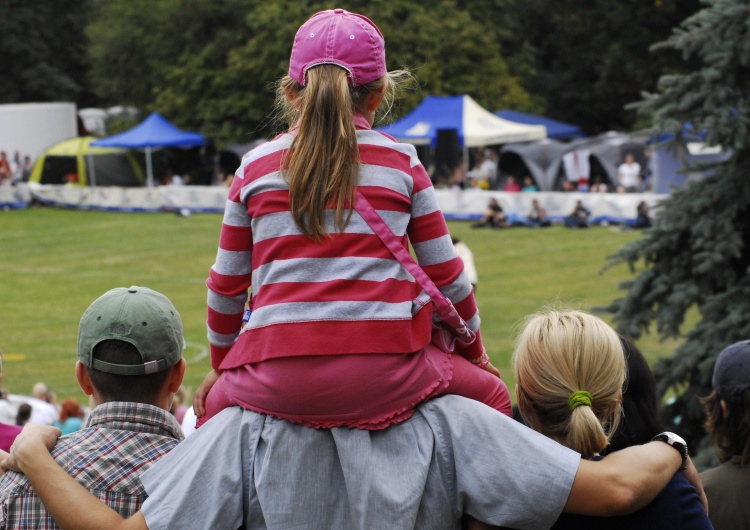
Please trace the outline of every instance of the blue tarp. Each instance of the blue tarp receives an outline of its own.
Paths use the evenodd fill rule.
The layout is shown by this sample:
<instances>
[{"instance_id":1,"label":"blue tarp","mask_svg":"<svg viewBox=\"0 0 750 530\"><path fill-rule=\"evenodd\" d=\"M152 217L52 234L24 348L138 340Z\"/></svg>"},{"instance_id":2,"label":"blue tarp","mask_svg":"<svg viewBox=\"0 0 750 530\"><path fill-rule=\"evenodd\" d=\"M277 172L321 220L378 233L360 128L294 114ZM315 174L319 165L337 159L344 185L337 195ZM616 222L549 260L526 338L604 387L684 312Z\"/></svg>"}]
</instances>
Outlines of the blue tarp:
<instances>
[{"instance_id":1,"label":"blue tarp","mask_svg":"<svg viewBox=\"0 0 750 530\"><path fill-rule=\"evenodd\" d=\"M524 113L512 110L505 109L493 113L497 116L506 120L522 124L533 125L544 125L547 130L547 137L557 139L572 139L585 137L584 133L578 126L566 123L540 116Z\"/></svg>"}]
</instances>

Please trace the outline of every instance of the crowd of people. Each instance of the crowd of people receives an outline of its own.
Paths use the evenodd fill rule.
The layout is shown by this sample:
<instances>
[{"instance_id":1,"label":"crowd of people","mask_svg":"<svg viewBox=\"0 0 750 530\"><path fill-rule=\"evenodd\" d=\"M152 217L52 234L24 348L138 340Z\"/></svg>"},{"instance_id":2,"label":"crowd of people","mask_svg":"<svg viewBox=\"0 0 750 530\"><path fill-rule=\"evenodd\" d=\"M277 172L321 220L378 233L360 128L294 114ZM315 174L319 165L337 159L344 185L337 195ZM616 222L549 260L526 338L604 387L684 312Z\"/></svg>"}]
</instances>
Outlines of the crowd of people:
<instances>
[{"instance_id":1,"label":"crowd of people","mask_svg":"<svg viewBox=\"0 0 750 530\"><path fill-rule=\"evenodd\" d=\"M465 171L463 156L460 156L448 182L436 182L435 185L463 188L477 188L487 190L498 190L511 193L540 191L540 186L528 172L518 171L519 175L500 168L499 161L500 156L496 147L471 148L470 165L468 171ZM560 178L554 185L554 189L548 191L606 193L610 192L625 193L644 192L648 185L648 174L635 159L633 153L626 152L622 162L617 168L617 174L610 186L605 181L610 180L602 176L601 171L592 173L590 177L572 179Z\"/></svg>"},{"instance_id":2,"label":"crowd of people","mask_svg":"<svg viewBox=\"0 0 750 530\"><path fill-rule=\"evenodd\" d=\"M8 186L13 185L18 182L24 182L28 181L32 170L32 162L29 155L22 157L17 150L11 160L5 151L0 150L0 186Z\"/></svg>"},{"instance_id":3,"label":"crowd of people","mask_svg":"<svg viewBox=\"0 0 750 530\"><path fill-rule=\"evenodd\" d=\"M603 320L581 311L545 310L526 319L513 354L519 421L513 420L508 389L483 346L475 287L442 216L428 175L412 148L370 129L376 112L407 72L386 72L383 34L368 18L339 9L317 13L299 28L293 44L288 75L279 82L279 105L288 112L289 131L246 154L230 188L216 258L208 277L207 321L212 367L192 400L198 427L186 440L175 413L189 418L185 400L177 398L186 369L181 315L166 295L142 286L112 288L94 300L80 318L74 374L93 407L83 428L61 437L61 428L28 424L0 460L5 471L0 480L0 528L127 529L208 528L417 528L434 530L504 528L735 528L748 525L747 492L750 437L735 436L735 425L747 427L750 399L750 345L743 343L721 352L714 373L715 396L708 398L709 424L723 460L734 466L707 478L706 492L681 436L659 428L638 439L629 437L641 417L625 404L645 397L629 384L627 367L636 354ZM620 436L624 446L602 457L613 436ZM497 209L490 207L486 223L498 224ZM410 266L410 245L421 265ZM732 519L708 519L715 511ZM446 322L458 322L449 333Z\"/></svg>"},{"instance_id":4,"label":"crowd of people","mask_svg":"<svg viewBox=\"0 0 750 530\"><path fill-rule=\"evenodd\" d=\"M494 228L499 229L519 226L523 226L535 228L552 226L553 220L537 198L532 199L529 209L523 214L516 212L506 213L496 197L491 197L486 208L477 221L472 224L472 228ZM592 213L582 200L577 200L571 212L557 221L569 228L587 228L593 225ZM637 206L634 218L625 220L622 224L623 229L643 229L650 228L652 224L648 203L640 201ZM610 220L605 221L608 225Z\"/></svg>"},{"instance_id":5,"label":"crowd of people","mask_svg":"<svg viewBox=\"0 0 750 530\"><path fill-rule=\"evenodd\" d=\"M38 382L33 385L30 395L10 394L7 387L0 388L0 449L8 452L17 435L27 423L58 427L63 435L69 434L82 429L89 416L90 406L81 404L75 397L68 397L59 402L56 393L49 390L47 385L43 382ZM175 394L170 411L181 425L188 409L186 403L188 396L188 390L181 386ZM4 378L2 352L0 352L0 385ZM191 425L189 418L183 429L190 432Z\"/></svg>"},{"instance_id":6,"label":"crowd of people","mask_svg":"<svg viewBox=\"0 0 750 530\"><path fill-rule=\"evenodd\" d=\"M57 397L55 393L49 391L47 385L42 382L37 382L32 388L30 396L18 395L10 395L8 389L4 387L0 390L0 449L9 451L14 440L25 424L32 423L57 427L68 433L79 428L83 419L84 412L74 398L65 399L59 406L57 402ZM3 379L3 370L2 353L0 353L0 384Z\"/></svg>"}]
</instances>

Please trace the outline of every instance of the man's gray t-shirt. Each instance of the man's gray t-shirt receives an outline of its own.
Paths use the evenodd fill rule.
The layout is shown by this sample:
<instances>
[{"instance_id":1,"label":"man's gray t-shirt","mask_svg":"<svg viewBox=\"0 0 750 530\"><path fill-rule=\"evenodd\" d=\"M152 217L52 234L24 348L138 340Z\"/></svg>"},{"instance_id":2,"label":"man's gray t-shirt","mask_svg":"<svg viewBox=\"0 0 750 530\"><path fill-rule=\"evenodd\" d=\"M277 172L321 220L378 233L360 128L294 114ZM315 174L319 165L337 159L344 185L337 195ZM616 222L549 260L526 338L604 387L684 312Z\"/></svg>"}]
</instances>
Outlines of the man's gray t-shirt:
<instances>
[{"instance_id":1,"label":"man's gray t-shirt","mask_svg":"<svg viewBox=\"0 0 750 530\"><path fill-rule=\"evenodd\" d=\"M566 503L580 460L580 455L533 431L481 403L450 394L421 404L410 420L377 432L343 428L316 430L234 407L221 412L141 477L149 496L142 509L150 530L165 530L175 528L253 529L295 528L314 529L458 529L464 512L490 524L516 528L550 528Z\"/></svg>"}]
</instances>

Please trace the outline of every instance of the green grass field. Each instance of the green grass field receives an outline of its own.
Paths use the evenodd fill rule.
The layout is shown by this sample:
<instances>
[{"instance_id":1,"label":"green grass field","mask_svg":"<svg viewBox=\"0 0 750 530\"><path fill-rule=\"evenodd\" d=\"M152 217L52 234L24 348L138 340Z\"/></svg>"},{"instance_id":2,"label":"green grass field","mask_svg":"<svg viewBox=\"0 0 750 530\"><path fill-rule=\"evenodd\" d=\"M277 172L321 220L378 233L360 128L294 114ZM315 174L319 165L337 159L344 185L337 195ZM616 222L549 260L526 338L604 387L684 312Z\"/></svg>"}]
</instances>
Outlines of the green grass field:
<instances>
[{"instance_id":1,"label":"green grass field","mask_svg":"<svg viewBox=\"0 0 750 530\"><path fill-rule=\"evenodd\" d=\"M84 400L73 375L78 320L89 304L104 291L117 286L146 285L167 295L180 312L184 323L188 363L186 386L195 390L209 368L205 323L206 277L215 255L222 216L207 214L184 218L169 214L133 214L33 208L0 212L0 276L2 287L0 348L5 356L5 386L13 393L28 394L36 381L45 381L60 399L71 396ZM599 275L607 257L640 234L601 227L578 231L556 227L545 229L473 230L468 223L453 222L449 224L453 235L465 241L474 253L480 278L477 293L482 320L482 330L487 350L510 386L514 384L509 364L518 323L528 314L553 303L588 310L605 305L621 294L616 285L630 274L626 266L615 267ZM672 353L675 342L660 343L654 336L646 336L638 344L650 360Z\"/></svg>"}]
</instances>

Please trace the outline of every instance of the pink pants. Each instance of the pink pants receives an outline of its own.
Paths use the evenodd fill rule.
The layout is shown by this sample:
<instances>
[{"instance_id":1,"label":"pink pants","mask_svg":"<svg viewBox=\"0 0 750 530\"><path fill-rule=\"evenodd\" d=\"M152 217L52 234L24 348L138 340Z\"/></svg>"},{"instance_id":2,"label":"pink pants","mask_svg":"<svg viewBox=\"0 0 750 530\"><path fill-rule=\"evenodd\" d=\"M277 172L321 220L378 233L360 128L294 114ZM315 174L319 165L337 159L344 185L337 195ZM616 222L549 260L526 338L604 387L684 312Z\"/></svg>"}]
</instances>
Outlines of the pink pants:
<instances>
[{"instance_id":1,"label":"pink pants","mask_svg":"<svg viewBox=\"0 0 750 530\"><path fill-rule=\"evenodd\" d=\"M511 417L511 403L508 389L503 381L458 355L446 353L429 344L424 350L410 354L372 354L313 356L276 359L244 365L224 372L211 390L206 401L206 415L198 419L198 427L225 408L236 406L318 428L343 426L375 430L409 419L418 404L433 397L448 394L456 394L482 402Z\"/></svg>"}]
</instances>

